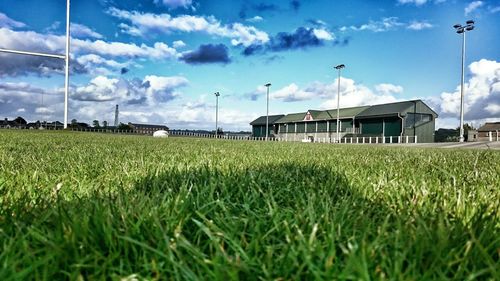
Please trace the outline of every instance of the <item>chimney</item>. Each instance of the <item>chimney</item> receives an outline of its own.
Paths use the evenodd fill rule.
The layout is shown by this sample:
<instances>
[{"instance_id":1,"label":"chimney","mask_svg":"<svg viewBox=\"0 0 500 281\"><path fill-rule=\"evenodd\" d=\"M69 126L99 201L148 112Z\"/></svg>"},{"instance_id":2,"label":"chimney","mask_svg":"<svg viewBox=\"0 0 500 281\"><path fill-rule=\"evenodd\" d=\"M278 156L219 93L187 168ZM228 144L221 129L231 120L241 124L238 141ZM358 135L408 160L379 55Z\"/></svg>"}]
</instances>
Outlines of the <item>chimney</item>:
<instances>
[{"instance_id":1,"label":"chimney","mask_svg":"<svg viewBox=\"0 0 500 281\"><path fill-rule=\"evenodd\" d=\"M118 117L119 119L119 106L117 103L115 111L115 115L114 126L117 127L118 127L119 123L117 122L119 122Z\"/></svg>"}]
</instances>

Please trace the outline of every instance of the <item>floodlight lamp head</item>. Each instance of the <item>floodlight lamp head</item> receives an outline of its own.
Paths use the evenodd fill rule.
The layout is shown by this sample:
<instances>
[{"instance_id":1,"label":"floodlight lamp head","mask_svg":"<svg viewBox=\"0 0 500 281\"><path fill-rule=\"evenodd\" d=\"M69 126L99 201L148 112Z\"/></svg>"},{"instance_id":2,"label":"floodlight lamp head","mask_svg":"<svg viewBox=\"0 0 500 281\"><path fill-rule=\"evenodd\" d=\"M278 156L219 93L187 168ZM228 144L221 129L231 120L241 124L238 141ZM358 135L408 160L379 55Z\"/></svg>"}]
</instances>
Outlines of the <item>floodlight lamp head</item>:
<instances>
[{"instance_id":1,"label":"floodlight lamp head","mask_svg":"<svg viewBox=\"0 0 500 281\"><path fill-rule=\"evenodd\" d=\"M214 96L218 96L216 97L220 96L220 93L218 92L213 93L216 95Z\"/></svg>"},{"instance_id":2,"label":"floodlight lamp head","mask_svg":"<svg viewBox=\"0 0 500 281\"><path fill-rule=\"evenodd\" d=\"M340 65L335 66L335 69L341 69L345 68L345 65L344 64L340 64Z\"/></svg>"},{"instance_id":3,"label":"floodlight lamp head","mask_svg":"<svg viewBox=\"0 0 500 281\"><path fill-rule=\"evenodd\" d=\"M470 31L474 29L474 26L472 25L468 26L466 28L467 31Z\"/></svg>"},{"instance_id":4,"label":"floodlight lamp head","mask_svg":"<svg viewBox=\"0 0 500 281\"><path fill-rule=\"evenodd\" d=\"M475 24L475 21L474 20L469 20L465 22L469 25L471 25Z\"/></svg>"},{"instance_id":5,"label":"floodlight lamp head","mask_svg":"<svg viewBox=\"0 0 500 281\"><path fill-rule=\"evenodd\" d=\"M268 83L263 86L269 87L273 84L270 83Z\"/></svg>"},{"instance_id":6,"label":"floodlight lamp head","mask_svg":"<svg viewBox=\"0 0 500 281\"><path fill-rule=\"evenodd\" d=\"M453 26L456 30L457 29L462 27L461 24L456 24Z\"/></svg>"},{"instance_id":7,"label":"floodlight lamp head","mask_svg":"<svg viewBox=\"0 0 500 281\"><path fill-rule=\"evenodd\" d=\"M460 29L459 30L458 28L457 33L460 34L464 33L464 29L462 28Z\"/></svg>"}]
</instances>

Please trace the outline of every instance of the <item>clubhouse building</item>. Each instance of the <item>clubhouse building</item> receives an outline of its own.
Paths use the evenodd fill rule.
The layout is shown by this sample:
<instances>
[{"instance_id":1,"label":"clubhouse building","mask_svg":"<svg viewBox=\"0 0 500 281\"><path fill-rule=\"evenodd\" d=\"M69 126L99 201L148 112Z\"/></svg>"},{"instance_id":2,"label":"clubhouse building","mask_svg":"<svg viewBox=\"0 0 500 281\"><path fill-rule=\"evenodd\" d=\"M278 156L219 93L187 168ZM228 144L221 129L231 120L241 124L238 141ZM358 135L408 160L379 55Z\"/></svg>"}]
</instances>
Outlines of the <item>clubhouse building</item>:
<instances>
[{"instance_id":1,"label":"clubhouse building","mask_svg":"<svg viewBox=\"0 0 500 281\"><path fill-rule=\"evenodd\" d=\"M358 142L361 137L363 142L367 139L374 142L386 143L393 142L394 138L401 140L411 138L412 142L434 142L435 120L439 115L421 100L412 100L393 103L345 108L339 109L339 135L342 142L352 142L355 138ZM289 141L335 142L337 135L337 109L331 110L309 110L305 112L269 116L268 126L269 130L268 137ZM253 137L266 137L266 116L261 116L250 123L252 130Z\"/></svg>"}]
</instances>

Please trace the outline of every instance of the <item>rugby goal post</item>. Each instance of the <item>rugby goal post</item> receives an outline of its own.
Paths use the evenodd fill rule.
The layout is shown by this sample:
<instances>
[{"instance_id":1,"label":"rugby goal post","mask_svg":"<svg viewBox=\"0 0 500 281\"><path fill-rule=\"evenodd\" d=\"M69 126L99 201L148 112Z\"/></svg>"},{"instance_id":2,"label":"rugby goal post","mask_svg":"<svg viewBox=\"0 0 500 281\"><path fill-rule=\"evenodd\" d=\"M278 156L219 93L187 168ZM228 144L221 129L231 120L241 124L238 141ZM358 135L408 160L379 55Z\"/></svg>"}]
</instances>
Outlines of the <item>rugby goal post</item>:
<instances>
[{"instance_id":1,"label":"rugby goal post","mask_svg":"<svg viewBox=\"0 0 500 281\"><path fill-rule=\"evenodd\" d=\"M64 129L67 129L68 123L68 105L69 83L69 62L70 58L69 54L70 48L70 0L67 0L66 15L66 42L65 55L51 54L27 51L6 49L0 48L0 52L5 53L20 55L36 56L40 57L44 57L57 59L61 59L65 60L65 86L64 109Z\"/></svg>"}]
</instances>

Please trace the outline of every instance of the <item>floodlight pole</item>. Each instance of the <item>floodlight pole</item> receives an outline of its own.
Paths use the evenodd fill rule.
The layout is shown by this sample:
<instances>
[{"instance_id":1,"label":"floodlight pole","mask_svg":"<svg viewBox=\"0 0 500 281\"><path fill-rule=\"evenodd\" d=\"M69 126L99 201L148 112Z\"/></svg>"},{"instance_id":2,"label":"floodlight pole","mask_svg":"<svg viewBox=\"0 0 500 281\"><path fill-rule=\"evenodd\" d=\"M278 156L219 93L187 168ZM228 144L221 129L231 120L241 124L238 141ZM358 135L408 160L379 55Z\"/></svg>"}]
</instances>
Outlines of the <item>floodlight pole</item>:
<instances>
[{"instance_id":1,"label":"floodlight pole","mask_svg":"<svg viewBox=\"0 0 500 281\"><path fill-rule=\"evenodd\" d=\"M463 37L462 35L463 42L462 47L461 76L461 85L460 114L460 135L459 142L464 142L464 130L463 126L464 122L464 87L465 63L464 65L465 57L465 40L466 42L465 32L462 32Z\"/></svg>"},{"instance_id":2,"label":"floodlight pole","mask_svg":"<svg viewBox=\"0 0 500 281\"><path fill-rule=\"evenodd\" d=\"M64 101L65 99L64 108L64 129L67 129L68 123L68 106L69 84L69 66L70 54L69 56L70 50L70 0L67 0L66 21L66 42L65 63L65 94Z\"/></svg>"},{"instance_id":3,"label":"floodlight pole","mask_svg":"<svg viewBox=\"0 0 500 281\"><path fill-rule=\"evenodd\" d=\"M457 24L453 26L458 34L462 34L462 43L461 66L461 90L460 109L460 113L459 142L464 142L464 98L465 92L464 94L465 66L465 56L466 42L466 38L465 33L468 31L473 31L475 22L469 19L464 26Z\"/></svg>"},{"instance_id":4,"label":"floodlight pole","mask_svg":"<svg viewBox=\"0 0 500 281\"><path fill-rule=\"evenodd\" d=\"M334 68L338 70L338 85L337 104L337 114L336 133L336 141L340 143L340 136L339 127L340 119L339 121L340 113L340 85L341 73L341 69L345 68L345 66L344 64L340 64Z\"/></svg>"},{"instance_id":5,"label":"floodlight pole","mask_svg":"<svg viewBox=\"0 0 500 281\"><path fill-rule=\"evenodd\" d=\"M215 136L217 139L218 135L218 97L221 95L219 94L221 93L217 92L213 94L216 96L216 114L215 131Z\"/></svg>"},{"instance_id":6,"label":"floodlight pole","mask_svg":"<svg viewBox=\"0 0 500 281\"><path fill-rule=\"evenodd\" d=\"M268 139L269 128L268 130L269 123L269 89L271 85L271 83L268 83L264 85L267 87L267 103L266 120L266 131L265 138L266 142Z\"/></svg>"}]
</instances>

